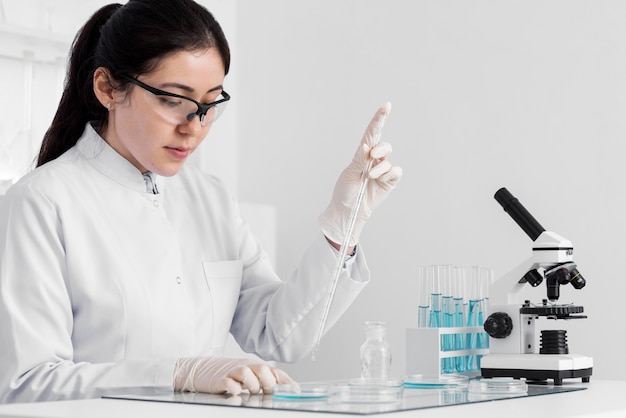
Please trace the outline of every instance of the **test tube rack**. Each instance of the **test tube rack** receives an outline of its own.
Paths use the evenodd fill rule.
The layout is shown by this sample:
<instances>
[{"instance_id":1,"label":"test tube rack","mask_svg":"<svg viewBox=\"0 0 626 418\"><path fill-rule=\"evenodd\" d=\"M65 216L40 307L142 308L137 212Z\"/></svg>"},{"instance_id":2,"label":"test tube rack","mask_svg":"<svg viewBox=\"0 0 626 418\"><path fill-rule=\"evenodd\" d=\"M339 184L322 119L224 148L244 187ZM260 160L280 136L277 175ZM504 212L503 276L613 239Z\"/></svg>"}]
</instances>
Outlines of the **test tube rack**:
<instances>
[{"instance_id":1,"label":"test tube rack","mask_svg":"<svg viewBox=\"0 0 626 418\"><path fill-rule=\"evenodd\" d=\"M444 350L443 336L448 335L462 335L464 341L468 335L481 333L486 334L482 326L475 326L473 327L442 327L436 328L432 327L410 328L406 328L406 369L407 375L419 374L438 375L444 374L441 367L442 359L451 358L466 358L470 356L481 356L489 353L489 348L476 348L456 350ZM456 374L476 374L480 369L473 369L462 372L453 372Z\"/></svg>"}]
</instances>

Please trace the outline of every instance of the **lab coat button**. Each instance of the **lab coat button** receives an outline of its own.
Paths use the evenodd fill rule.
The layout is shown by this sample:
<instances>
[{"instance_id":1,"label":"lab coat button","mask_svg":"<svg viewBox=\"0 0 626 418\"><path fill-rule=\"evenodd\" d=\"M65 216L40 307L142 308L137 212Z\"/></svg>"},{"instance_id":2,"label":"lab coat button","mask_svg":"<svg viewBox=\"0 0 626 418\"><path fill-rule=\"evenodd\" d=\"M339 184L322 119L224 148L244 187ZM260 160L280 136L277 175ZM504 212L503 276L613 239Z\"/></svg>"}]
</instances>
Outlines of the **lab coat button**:
<instances>
[{"instance_id":1,"label":"lab coat button","mask_svg":"<svg viewBox=\"0 0 626 418\"><path fill-rule=\"evenodd\" d=\"M154 201L153 199L153 204L156 208L157 207L159 206L159 201L155 199Z\"/></svg>"},{"instance_id":2,"label":"lab coat button","mask_svg":"<svg viewBox=\"0 0 626 418\"><path fill-rule=\"evenodd\" d=\"M176 277L176 281L179 285L180 284L182 283L182 278L180 277Z\"/></svg>"}]
</instances>

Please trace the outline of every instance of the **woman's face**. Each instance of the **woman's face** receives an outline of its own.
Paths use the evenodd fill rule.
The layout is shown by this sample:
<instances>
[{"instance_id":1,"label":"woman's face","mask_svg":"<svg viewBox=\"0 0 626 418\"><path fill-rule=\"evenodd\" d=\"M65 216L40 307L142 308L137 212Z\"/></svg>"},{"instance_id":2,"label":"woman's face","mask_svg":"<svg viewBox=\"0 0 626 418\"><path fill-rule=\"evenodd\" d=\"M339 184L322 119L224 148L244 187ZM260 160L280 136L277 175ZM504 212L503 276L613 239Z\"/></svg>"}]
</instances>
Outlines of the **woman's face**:
<instances>
[{"instance_id":1,"label":"woman's face","mask_svg":"<svg viewBox=\"0 0 626 418\"><path fill-rule=\"evenodd\" d=\"M163 116L158 110L158 98L139 86L130 83L127 93L112 103L107 127L101 134L108 144L142 172L151 171L162 176L171 176L177 173L190 155L194 152L208 133L212 124L202 127L198 116L184 123L175 123ZM201 103L210 103L216 100L222 91L225 75L223 62L216 47L205 50L195 51L181 51L163 58L155 70L138 76L138 80L152 87L191 98Z\"/></svg>"}]
</instances>

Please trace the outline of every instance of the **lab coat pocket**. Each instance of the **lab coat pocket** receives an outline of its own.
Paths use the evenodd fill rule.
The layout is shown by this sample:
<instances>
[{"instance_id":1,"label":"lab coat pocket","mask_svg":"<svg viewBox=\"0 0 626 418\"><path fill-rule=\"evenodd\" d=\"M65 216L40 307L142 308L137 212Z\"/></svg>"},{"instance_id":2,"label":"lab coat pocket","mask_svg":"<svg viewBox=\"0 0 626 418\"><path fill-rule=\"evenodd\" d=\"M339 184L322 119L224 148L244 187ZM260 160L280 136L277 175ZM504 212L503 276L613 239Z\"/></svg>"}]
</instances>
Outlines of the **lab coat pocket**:
<instances>
[{"instance_id":1,"label":"lab coat pocket","mask_svg":"<svg viewBox=\"0 0 626 418\"><path fill-rule=\"evenodd\" d=\"M220 348L225 345L239 297L240 289L242 280L243 264L241 260L225 261L212 262L202 261L205 279L209 290L211 303L212 317L212 329L211 348Z\"/></svg>"}]
</instances>

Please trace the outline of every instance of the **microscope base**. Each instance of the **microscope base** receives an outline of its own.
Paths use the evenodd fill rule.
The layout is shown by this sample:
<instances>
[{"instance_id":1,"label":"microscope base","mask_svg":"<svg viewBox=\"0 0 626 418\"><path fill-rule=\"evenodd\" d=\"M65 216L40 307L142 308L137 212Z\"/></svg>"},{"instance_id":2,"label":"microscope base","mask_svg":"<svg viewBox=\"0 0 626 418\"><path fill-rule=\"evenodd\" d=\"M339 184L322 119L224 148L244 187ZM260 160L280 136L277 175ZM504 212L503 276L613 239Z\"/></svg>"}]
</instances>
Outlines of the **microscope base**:
<instances>
[{"instance_id":1,"label":"microscope base","mask_svg":"<svg viewBox=\"0 0 626 418\"><path fill-rule=\"evenodd\" d=\"M593 358L572 354L489 354L481 359L481 375L486 378L501 377L524 378L528 380L542 380L552 379L555 385L562 385L563 379L576 378L582 378L582 382L589 382L593 366Z\"/></svg>"}]
</instances>

